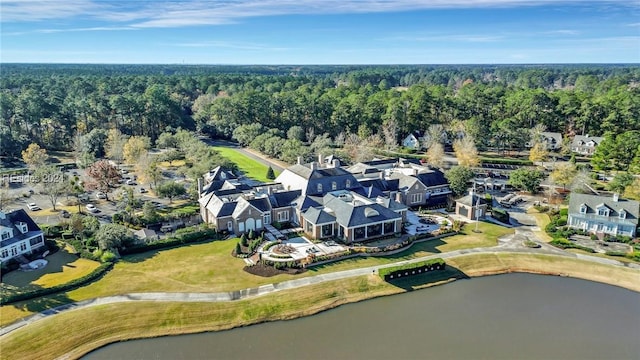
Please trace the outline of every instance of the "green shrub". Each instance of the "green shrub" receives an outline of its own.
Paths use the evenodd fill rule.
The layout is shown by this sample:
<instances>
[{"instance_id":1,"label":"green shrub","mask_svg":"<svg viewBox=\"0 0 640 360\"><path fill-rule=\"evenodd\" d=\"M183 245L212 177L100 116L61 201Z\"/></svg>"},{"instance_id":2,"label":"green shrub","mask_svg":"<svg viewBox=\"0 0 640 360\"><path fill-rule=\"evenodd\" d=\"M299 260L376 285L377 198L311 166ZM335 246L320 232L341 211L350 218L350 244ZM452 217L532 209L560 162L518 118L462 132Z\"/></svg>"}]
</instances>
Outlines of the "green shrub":
<instances>
[{"instance_id":1,"label":"green shrub","mask_svg":"<svg viewBox=\"0 0 640 360\"><path fill-rule=\"evenodd\" d=\"M561 216L568 217L568 209L566 208L564 208L559 210L559 215Z\"/></svg>"},{"instance_id":2,"label":"green shrub","mask_svg":"<svg viewBox=\"0 0 640 360\"><path fill-rule=\"evenodd\" d=\"M414 263L406 264L384 268L379 269L378 272L379 276L384 279L384 277L393 273L397 271L404 270L409 270L419 268L425 266L429 267L437 265L442 267L446 265L445 261L440 258L436 258L438 259L427 260Z\"/></svg>"},{"instance_id":3,"label":"green shrub","mask_svg":"<svg viewBox=\"0 0 640 360\"><path fill-rule=\"evenodd\" d=\"M117 255L110 251L105 251L100 257L100 261L104 263L111 262L115 262L117 259Z\"/></svg>"},{"instance_id":4,"label":"green shrub","mask_svg":"<svg viewBox=\"0 0 640 360\"><path fill-rule=\"evenodd\" d=\"M591 248L579 245L566 239L560 238L556 238L551 241L550 244L557 247L562 249L573 248L581 250L592 253L595 253L595 250Z\"/></svg>"}]
</instances>

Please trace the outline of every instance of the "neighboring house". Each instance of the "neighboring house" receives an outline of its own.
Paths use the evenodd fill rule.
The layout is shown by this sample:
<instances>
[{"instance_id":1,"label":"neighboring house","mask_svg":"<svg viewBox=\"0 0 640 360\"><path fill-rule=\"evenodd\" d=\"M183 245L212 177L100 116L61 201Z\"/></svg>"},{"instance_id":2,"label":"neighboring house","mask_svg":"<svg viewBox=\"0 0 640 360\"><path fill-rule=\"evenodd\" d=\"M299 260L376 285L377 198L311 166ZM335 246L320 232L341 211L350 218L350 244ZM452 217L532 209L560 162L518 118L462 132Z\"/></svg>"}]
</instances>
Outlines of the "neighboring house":
<instances>
[{"instance_id":1,"label":"neighboring house","mask_svg":"<svg viewBox=\"0 0 640 360\"><path fill-rule=\"evenodd\" d=\"M456 203L455 214L466 218L470 220L477 220L484 217L487 211L487 205L482 197L480 196L472 189L469 194L463 197L456 200L455 203Z\"/></svg>"},{"instance_id":2,"label":"neighboring house","mask_svg":"<svg viewBox=\"0 0 640 360\"><path fill-rule=\"evenodd\" d=\"M622 199L616 194L611 197L576 193L572 193L570 197L567 225L572 228L578 229L596 234L621 235L635 237L637 228L640 208L640 202L631 200Z\"/></svg>"},{"instance_id":3,"label":"neighboring house","mask_svg":"<svg viewBox=\"0 0 640 360\"><path fill-rule=\"evenodd\" d=\"M0 263L8 260L23 254L27 254L31 253L35 250L44 246L44 236L41 230L24 210L20 209L8 213L0 212Z\"/></svg>"},{"instance_id":4,"label":"neighboring house","mask_svg":"<svg viewBox=\"0 0 640 360\"><path fill-rule=\"evenodd\" d=\"M580 135L576 135L572 141L571 150L576 153L584 155L592 155L599 144L603 141L604 137L595 137L587 135L584 136Z\"/></svg>"},{"instance_id":5,"label":"neighboring house","mask_svg":"<svg viewBox=\"0 0 640 360\"><path fill-rule=\"evenodd\" d=\"M199 178L198 185L200 193L209 193L213 191L219 190L223 188L227 189L239 186L243 183L237 179L239 178L231 171L223 167L219 166L205 173L203 177L204 181L204 185Z\"/></svg>"},{"instance_id":6,"label":"neighboring house","mask_svg":"<svg viewBox=\"0 0 640 360\"><path fill-rule=\"evenodd\" d=\"M402 143L403 147L408 148L406 149L418 150L422 148L421 137L422 137L420 133L419 132L415 132L408 135L403 139Z\"/></svg>"},{"instance_id":7,"label":"neighboring house","mask_svg":"<svg viewBox=\"0 0 640 360\"><path fill-rule=\"evenodd\" d=\"M556 150L561 148L563 141L562 134L555 132L541 132L539 141L543 142L548 150ZM535 144L530 141L526 143L526 147L531 148Z\"/></svg>"}]
</instances>

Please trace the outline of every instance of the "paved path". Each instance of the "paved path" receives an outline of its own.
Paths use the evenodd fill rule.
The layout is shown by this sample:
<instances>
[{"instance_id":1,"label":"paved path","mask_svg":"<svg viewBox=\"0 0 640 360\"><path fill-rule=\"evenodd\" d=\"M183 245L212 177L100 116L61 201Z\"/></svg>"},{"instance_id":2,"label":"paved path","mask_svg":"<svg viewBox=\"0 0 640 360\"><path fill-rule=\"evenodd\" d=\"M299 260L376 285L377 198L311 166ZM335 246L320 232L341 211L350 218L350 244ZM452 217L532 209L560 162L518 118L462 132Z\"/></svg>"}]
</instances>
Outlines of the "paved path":
<instances>
[{"instance_id":1,"label":"paved path","mask_svg":"<svg viewBox=\"0 0 640 360\"><path fill-rule=\"evenodd\" d=\"M0 336L3 336L17 329L34 322L59 313L75 309L106 304L139 301L186 302L226 302L249 298L289 289L376 273L379 269L404 264L413 263L436 258L448 259L471 254L523 253L544 254L554 256L576 258L601 264L626 267L640 270L640 265L633 263L625 263L610 259L567 252L547 244L536 238L535 234L525 227L516 230L514 234L499 238L497 246L486 248L476 248L460 250L426 256L385 265L373 266L318 275L234 291L211 293L176 293L160 292L136 293L96 298L63 305L19 320L0 329ZM537 249L528 248L522 244L525 238L539 243L541 247Z\"/></svg>"}]
</instances>

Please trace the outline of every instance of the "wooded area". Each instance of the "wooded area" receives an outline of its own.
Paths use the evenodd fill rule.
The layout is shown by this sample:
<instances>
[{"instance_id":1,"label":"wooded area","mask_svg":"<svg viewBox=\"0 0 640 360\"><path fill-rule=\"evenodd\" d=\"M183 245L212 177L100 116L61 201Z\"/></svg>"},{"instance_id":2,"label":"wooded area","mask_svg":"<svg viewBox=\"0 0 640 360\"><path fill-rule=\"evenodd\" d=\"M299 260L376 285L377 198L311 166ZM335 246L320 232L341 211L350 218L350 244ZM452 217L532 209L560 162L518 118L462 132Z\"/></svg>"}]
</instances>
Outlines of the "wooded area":
<instances>
[{"instance_id":1,"label":"wooded area","mask_svg":"<svg viewBox=\"0 0 640 360\"><path fill-rule=\"evenodd\" d=\"M632 130L640 130L640 68L636 65L444 66L254 66L86 65L3 64L0 79L0 156L17 157L33 142L48 150L75 150L82 145L97 158L105 156L99 140L105 141L108 129L118 129L123 135L146 136L154 143L161 133L181 128L198 131L213 137L232 138L234 130L243 125L259 124L262 132L271 129L271 137L282 138L271 145L286 148L291 136L308 143L325 134L325 139L343 141L353 134L365 138L370 134L384 133L398 141L412 131L426 131L432 124L442 124L448 129L460 129L473 137L478 147L522 148L529 137L529 129L541 123L548 130L565 134L616 135ZM301 127L301 134L286 134L294 126Z\"/></svg>"}]
</instances>

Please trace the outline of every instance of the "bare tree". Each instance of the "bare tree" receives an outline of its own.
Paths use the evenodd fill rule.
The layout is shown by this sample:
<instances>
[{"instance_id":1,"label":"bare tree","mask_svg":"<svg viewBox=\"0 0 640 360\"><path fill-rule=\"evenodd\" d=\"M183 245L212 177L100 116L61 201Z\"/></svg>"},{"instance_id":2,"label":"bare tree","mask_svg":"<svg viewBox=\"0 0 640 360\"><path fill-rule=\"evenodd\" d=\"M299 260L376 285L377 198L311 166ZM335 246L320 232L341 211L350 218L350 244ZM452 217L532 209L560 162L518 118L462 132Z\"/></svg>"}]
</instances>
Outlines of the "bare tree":
<instances>
[{"instance_id":1,"label":"bare tree","mask_svg":"<svg viewBox=\"0 0 640 360\"><path fill-rule=\"evenodd\" d=\"M397 121L393 118L389 118L383 122L382 127L382 132L384 137L385 147L388 150L394 150L398 147L397 136Z\"/></svg>"}]
</instances>

